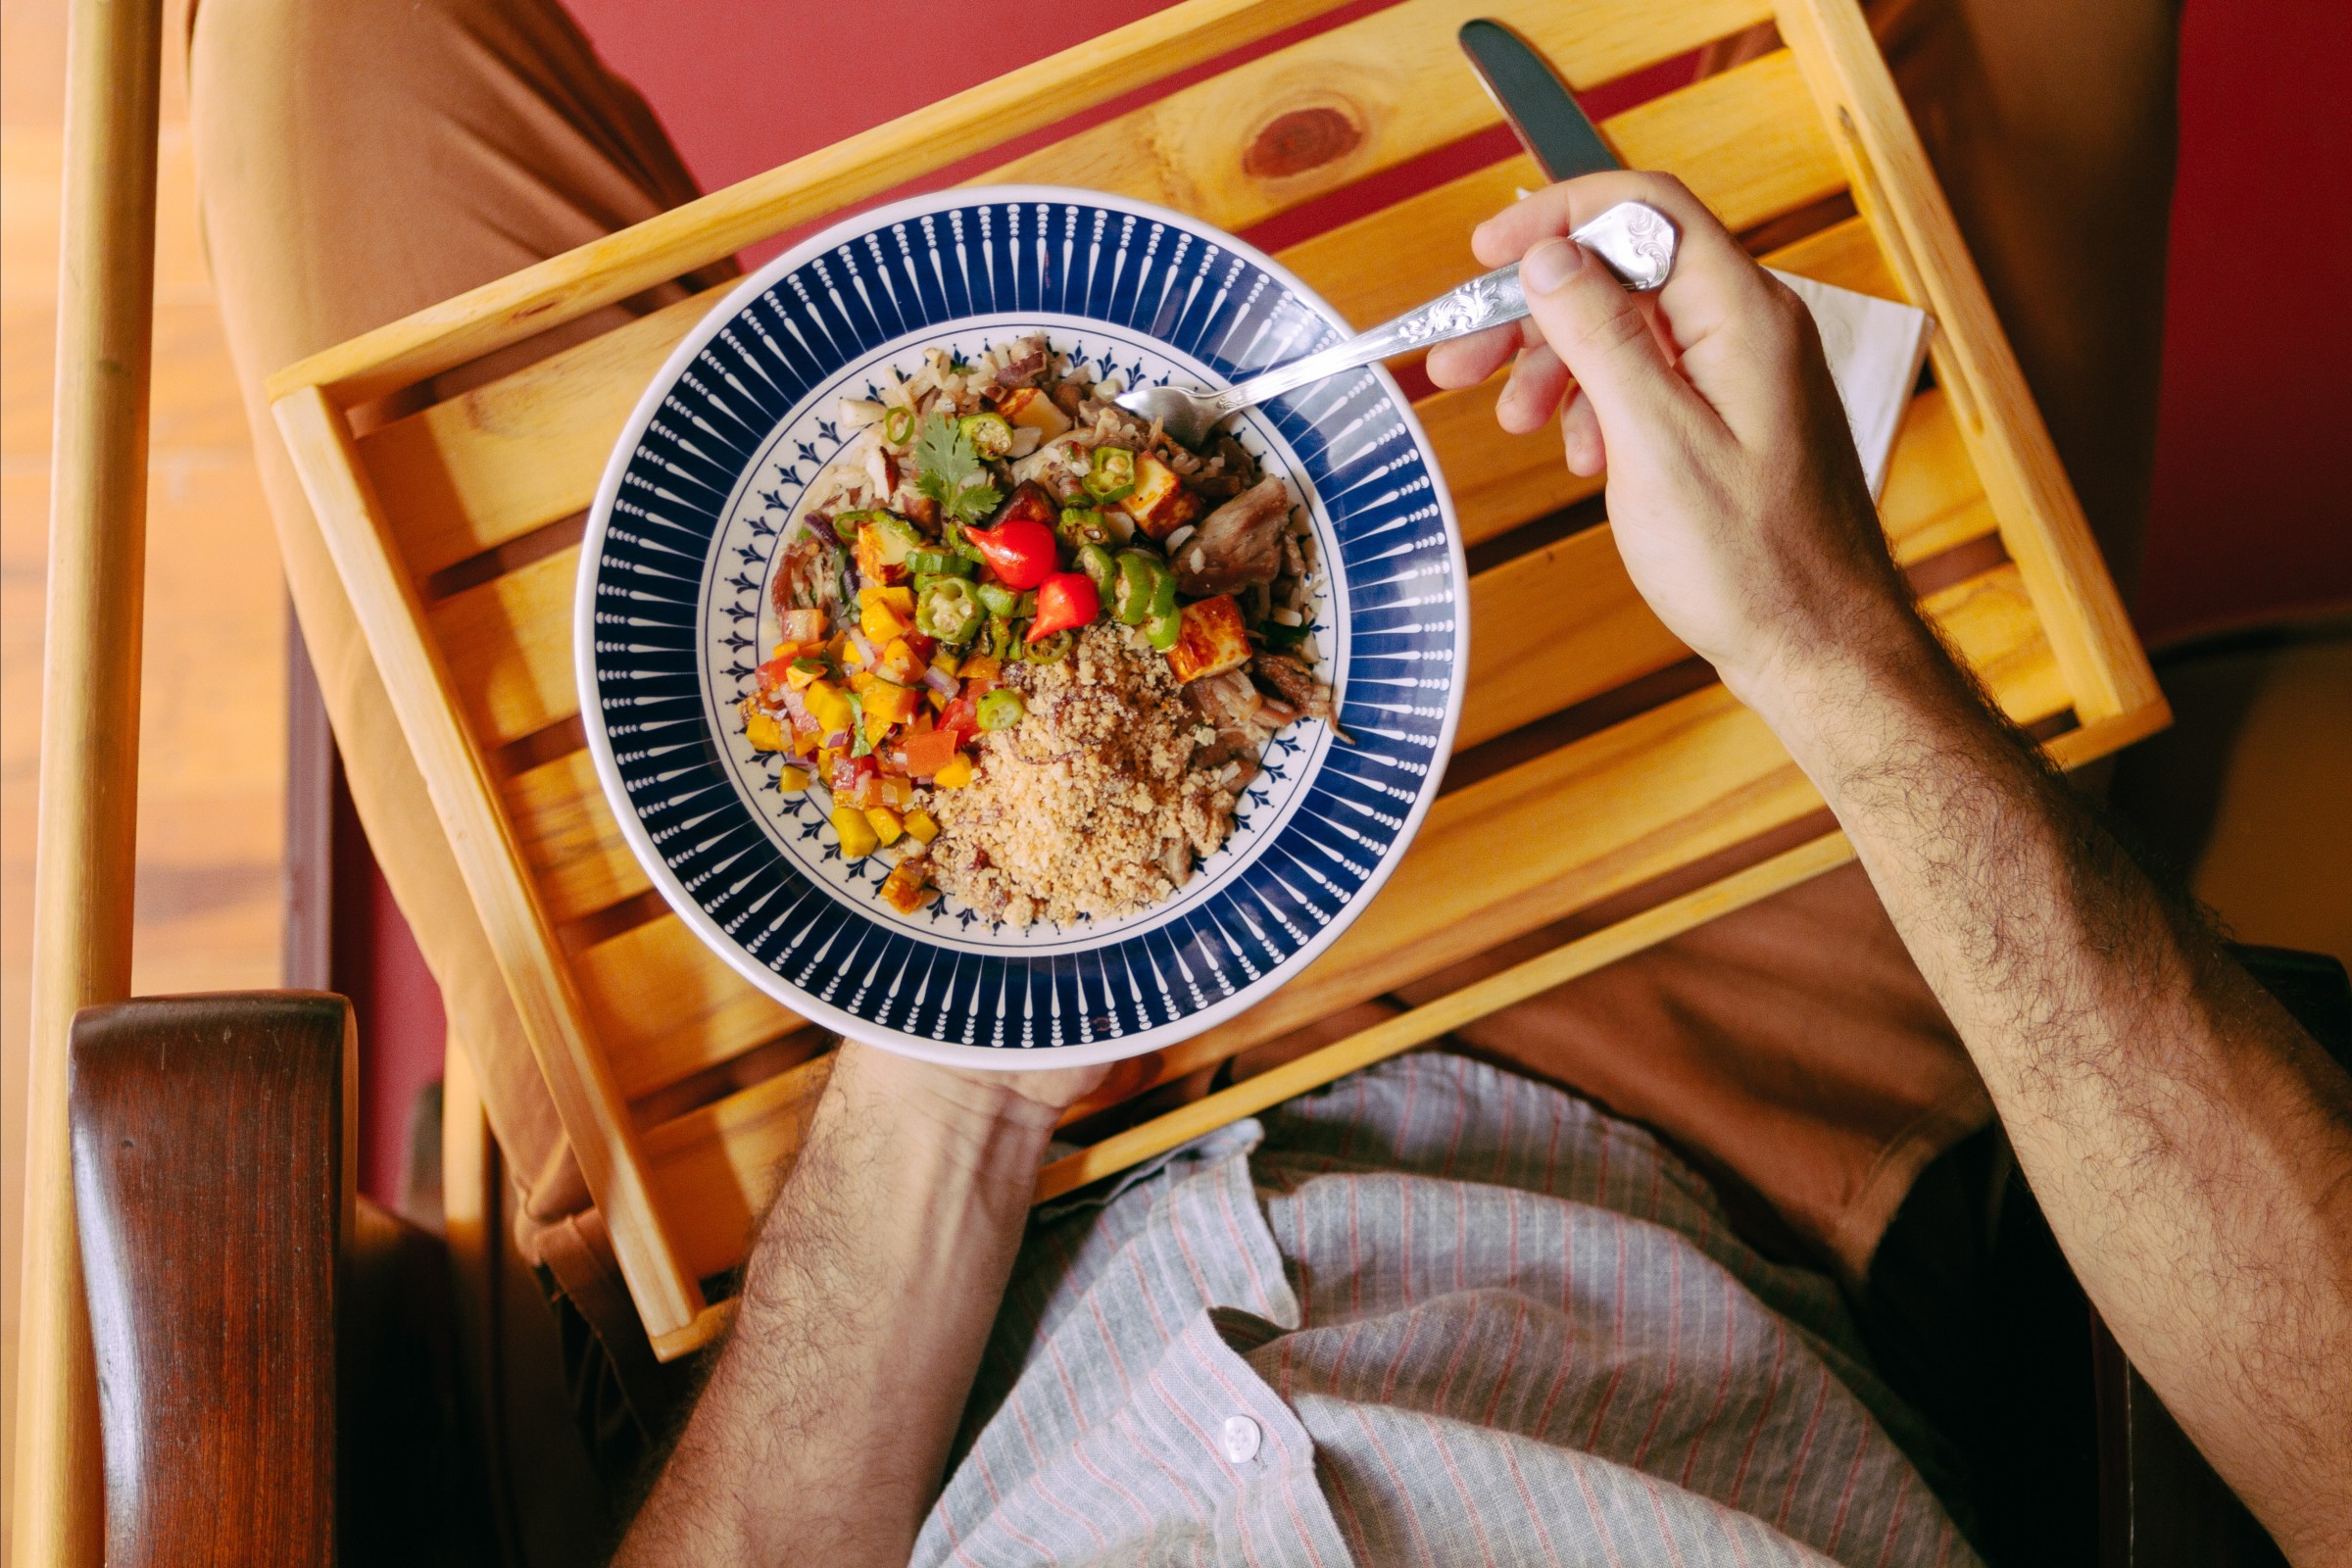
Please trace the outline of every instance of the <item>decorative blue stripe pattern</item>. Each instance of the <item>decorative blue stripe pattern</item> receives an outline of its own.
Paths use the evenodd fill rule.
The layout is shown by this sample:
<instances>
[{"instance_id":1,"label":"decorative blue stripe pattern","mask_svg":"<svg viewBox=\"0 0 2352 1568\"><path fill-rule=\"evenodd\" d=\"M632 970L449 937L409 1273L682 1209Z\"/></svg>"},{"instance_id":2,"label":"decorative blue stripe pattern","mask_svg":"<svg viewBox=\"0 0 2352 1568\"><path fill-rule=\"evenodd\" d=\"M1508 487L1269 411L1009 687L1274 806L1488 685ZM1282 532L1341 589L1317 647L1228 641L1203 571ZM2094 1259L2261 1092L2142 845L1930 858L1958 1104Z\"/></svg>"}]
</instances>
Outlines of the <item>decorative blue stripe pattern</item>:
<instances>
[{"instance_id":1,"label":"decorative blue stripe pattern","mask_svg":"<svg viewBox=\"0 0 2352 1568\"><path fill-rule=\"evenodd\" d=\"M1393 381L1377 370L1334 377L1244 416L1238 439L1306 499L1329 579L1314 623L1350 745L1306 720L1278 735L1239 812L1234 839L1162 906L1116 921L1011 931L943 900L910 918L876 901L882 860L843 861L817 793L779 790L775 758L750 750L734 708L760 662L768 575L806 489L856 433L838 427L837 405L919 365L926 346L967 355L1035 329L1107 377L1227 381L1337 340L1337 318L1264 256L1180 215L1098 193L1012 188L941 192L861 216L779 258L738 289L672 355L621 437L591 516L579 601L582 705L595 757L624 830L671 905L735 966L795 1009L858 1036L939 1059L1041 1065L1133 1054L1195 1032L1263 997L1329 944L1396 860L1435 793L1458 714L1467 655L1461 556L1433 456ZM1047 1049L1017 1063L987 1054Z\"/></svg>"}]
</instances>

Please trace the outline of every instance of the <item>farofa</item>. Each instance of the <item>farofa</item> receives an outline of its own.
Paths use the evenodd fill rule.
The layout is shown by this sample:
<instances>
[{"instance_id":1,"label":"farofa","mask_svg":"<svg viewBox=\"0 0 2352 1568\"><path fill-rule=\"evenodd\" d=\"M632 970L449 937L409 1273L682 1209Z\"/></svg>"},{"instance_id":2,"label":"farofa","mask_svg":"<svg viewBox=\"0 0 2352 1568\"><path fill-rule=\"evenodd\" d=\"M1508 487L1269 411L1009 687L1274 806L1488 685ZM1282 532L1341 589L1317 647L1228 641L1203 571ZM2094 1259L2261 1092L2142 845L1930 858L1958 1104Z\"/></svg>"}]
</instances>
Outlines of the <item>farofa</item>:
<instances>
[{"instance_id":1,"label":"farofa","mask_svg":"<svg viewBox=\"0 0 2352 1568\"><path fill-rule=\"evenodd\" d=\"M971 786L934 793L943 832L934 852L934 878L940 887L989 916L1015 924L1123 915L1167 896L1188 877L1193 857L1209 855L1223 842L1235 801L1222 766L1195 767L1207 729L1184 702L1166 662L1136 633L1118 624L1097 624L1082 634L1073 659L1054 665L1022 667L1015 678L1029 707L1025 722L982 737L978 769Z\"/></svg>"}]
</instances>

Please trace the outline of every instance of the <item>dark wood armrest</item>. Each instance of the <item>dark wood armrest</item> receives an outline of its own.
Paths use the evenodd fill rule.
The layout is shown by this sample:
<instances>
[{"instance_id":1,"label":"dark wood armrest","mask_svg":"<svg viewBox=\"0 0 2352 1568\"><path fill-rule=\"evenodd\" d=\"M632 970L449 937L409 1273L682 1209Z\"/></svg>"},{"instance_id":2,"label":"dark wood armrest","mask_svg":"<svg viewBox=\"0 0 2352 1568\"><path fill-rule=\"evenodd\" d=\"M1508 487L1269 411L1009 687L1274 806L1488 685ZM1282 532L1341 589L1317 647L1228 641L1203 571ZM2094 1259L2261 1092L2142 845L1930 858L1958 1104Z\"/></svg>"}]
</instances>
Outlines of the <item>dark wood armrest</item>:
<instances>
[{"instance_id":1,"label":"dark wood armrest","mask_svg":"<svg viewBox=\"0 0 2352 1568\"><path fill-rule=\"evenodd\" d=\"M99 1382L106 1477L107 1561L116 1568L179 1563L323 1564L333 1560L336 1512L336 1321L339 1258L352 1231L355 1053L351 1008L341 997L313 993L251 993L139 1000L82 1010L73 1023L70 1114L77 1220Z\"/></svg>"}]
</instances>

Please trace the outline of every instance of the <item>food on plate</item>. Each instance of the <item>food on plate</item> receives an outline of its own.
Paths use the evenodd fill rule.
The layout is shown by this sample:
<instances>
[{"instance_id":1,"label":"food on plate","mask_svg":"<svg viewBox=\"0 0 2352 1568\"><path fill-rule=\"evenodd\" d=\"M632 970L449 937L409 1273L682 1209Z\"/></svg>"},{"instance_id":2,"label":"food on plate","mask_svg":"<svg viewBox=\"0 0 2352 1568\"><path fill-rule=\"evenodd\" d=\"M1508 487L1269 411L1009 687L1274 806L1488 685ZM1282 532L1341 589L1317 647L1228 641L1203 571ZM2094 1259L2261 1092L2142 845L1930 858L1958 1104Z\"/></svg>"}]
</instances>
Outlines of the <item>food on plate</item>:
<instances>
[{"instance_id":1,"label":"food on plate","mask_svg":"<svg viewBox=\"0 0 2352 1568\"><path fill-rule=\"evenodd\" d=\"M775 564L769 590L776 643L740 709L747 742L782 757L780 787L824 791L833 837L843 857L895 856L877 897L915 914L945 891L989 919L1015 925L1132 913L1174 892L1231 832L1233 811L1271 735L1298 718L1335 719L1312 621L1322 565L1298 500L1228 434L1194 452L1108 401L1116 390L1032 333L968 363L931 349L920 371L841 410L859 432L813 484Z\"/></svg>"}]
</instances>

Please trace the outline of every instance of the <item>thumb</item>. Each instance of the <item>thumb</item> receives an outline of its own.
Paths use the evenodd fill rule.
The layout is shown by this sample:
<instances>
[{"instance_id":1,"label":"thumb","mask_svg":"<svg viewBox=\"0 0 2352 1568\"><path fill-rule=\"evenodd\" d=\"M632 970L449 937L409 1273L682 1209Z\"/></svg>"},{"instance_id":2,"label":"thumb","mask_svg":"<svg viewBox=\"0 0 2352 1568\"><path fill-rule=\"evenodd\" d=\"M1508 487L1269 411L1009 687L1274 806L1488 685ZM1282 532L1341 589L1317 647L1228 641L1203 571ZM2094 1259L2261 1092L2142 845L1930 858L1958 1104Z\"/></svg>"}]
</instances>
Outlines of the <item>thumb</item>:
<instances>
[{"instance_id":1,"label":"thumb","mask_svg":"<svg viewBox=\"0 0 2352 1568\"><path fill-rule=\"evenodd\" d=\"M1597 259L1573 240L1554 237L1531 247L1520 264L1520 280L1534 322L1590 400L1607 440L1611 432L1678 418L1691 391L1670 363L1638 301Z\"/></svg>"}]
</instances>

